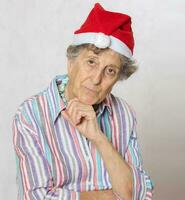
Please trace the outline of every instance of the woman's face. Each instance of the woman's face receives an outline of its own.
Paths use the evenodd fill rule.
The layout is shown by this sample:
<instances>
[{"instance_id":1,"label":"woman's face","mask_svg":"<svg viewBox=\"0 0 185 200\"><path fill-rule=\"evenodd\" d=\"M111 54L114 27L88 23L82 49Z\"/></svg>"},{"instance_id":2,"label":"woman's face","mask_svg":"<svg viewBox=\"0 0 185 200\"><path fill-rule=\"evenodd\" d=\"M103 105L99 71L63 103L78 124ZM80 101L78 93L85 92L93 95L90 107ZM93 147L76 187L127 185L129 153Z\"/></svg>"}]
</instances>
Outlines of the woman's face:
<instances>
[{"instance_id":1,"label":"woman's face","mask_svg":"<svg viewBox=\"0 0 185 200\"><path fill-rule=\"evenodd\" d=\"M104 51L98 54L96 54L92 51L84 48L76 58L72 60L68 60L68 70L69 82L65 91L68 101L76 97L85 104L91 105L98 104L105 99L106 95L111 91L113 86L119 78L121 63L121 61L118 53L110 49Z\"/></svg>"}]
</instances>

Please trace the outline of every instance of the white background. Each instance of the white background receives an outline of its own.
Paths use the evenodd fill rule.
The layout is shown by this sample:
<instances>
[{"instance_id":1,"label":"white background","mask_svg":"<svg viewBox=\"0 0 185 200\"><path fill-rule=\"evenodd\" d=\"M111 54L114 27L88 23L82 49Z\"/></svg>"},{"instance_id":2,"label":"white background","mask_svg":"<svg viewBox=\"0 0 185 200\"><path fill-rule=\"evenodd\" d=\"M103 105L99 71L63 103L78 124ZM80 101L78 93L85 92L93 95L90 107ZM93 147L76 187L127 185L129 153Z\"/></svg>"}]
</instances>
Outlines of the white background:
<instances>
[{"instance_id":1,"label":"white background","mask_svg":"<svg viewBox=\"0 0 185 200\"><path fill-rule=\"evenodd\" d=\"M185 59L185 13L185 2L176 0L163 1L159 0L103 0L99 2L107 9L126 13L132 16L133 26L136 45L134 54L139 64L139 68L138 72L125 82L118 83L113 92L125 99L136 111L138 122L138 132L139 142L141 146L145 168L150 175L155 185L155 194L154 199L159 200L163 200L184 199L185 179L185 90L183 85L185 84L185 71L184 67ZM15 160L12 142L12 118L17 108L22 101L46 88L52 79L58 74L62 74L66 72L66 64L65 49L71 43L74 30L80 26L87 16L95 1L90 0L0 0L0 200L15 200L17 194L15 180Z\"/></svg>"}]
</instances>

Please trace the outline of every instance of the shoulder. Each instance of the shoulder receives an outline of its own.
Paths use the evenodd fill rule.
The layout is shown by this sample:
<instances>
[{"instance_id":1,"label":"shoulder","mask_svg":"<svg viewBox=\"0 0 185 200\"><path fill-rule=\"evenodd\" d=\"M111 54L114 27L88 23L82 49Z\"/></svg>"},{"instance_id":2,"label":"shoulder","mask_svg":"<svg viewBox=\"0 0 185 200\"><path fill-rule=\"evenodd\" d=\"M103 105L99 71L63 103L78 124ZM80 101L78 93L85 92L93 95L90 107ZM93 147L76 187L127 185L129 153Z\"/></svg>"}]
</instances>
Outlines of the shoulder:
<instances>
[{"instance_id":1,"label":"shoulder","mask_svg":"<svg viewBox=\"0 0 185 200\"><path fill-rule=\"evenodd\" d=\"M118 97L111 93L109 96L110 100L110 102L113 113L116 113L117 116L119 114L121 118L125 118L125 120L129 122L131 125L132 128L135 122L136 124L136 113L132 105L130 104L124 99L120 97Z\"/></svg>"},{"instance_id":2,"label":"shoulder","mask_svg":"<svg viewBox=\"0 0 185 200\"><path fill-rule=\"evenodd\" d=\"M44 90L40 92L29 97L19 104L13 116L13 120L17 119L20 120L24 118L25 120L26 121L31 124L31 119L35 114L36 109L38 109L38 105L39 99L40 99L44 98L46 90Z\"/></svg>"},{"instance_id":3,"label":"shoulder","mask_svg":"<svg viewBox=\"0 0 185 200\"><path fill-rule=\"evenodd\" d=\"M130 104L124 99L120 97L118 97L111 93L109 96L112 106L120 107L118 106L125 108L127 111L128 112L132 115L135 116L136 114L134 109L132 105Z\"/></svg>"}]
</instances>

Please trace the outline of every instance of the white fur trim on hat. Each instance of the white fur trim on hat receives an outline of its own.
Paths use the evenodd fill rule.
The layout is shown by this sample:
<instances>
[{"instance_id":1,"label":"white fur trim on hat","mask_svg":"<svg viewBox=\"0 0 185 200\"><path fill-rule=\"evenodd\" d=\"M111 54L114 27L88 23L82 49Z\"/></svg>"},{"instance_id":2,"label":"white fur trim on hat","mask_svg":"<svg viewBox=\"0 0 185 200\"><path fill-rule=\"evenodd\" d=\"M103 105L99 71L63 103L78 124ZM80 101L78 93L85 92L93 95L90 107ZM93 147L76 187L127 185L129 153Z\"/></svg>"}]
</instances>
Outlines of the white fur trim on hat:
<instances>
[{"instance_id":1,"label":"white fur trim on hat","mask_svg":"<svg viewBox=\"0 0 185 200\"><path fill-rule=\"evenodd\" d=\"M96 47L101 48L107 48L107 47L129 58L133 57L132 56L132 53L130 49L129 49L127 45L120 40L113 36L109 36L104 34L105 33L96 33L88 32L86 33L82 33L74 34L73 41L72 45L78 45L90 43L95 45Z\"/></svg>"},{"instance_id":2,"label":"white fur trim on hat","mask_svg":"<svg viewBox=\"0 0 185 200\"><path fill-rule=\"evenodd\" d=\"M104 34L105 33L97 33L96 37L95 38L94 45L99 48L106 48L110 46L111 40L109 36Z\"/></svg>"}]
</instances>

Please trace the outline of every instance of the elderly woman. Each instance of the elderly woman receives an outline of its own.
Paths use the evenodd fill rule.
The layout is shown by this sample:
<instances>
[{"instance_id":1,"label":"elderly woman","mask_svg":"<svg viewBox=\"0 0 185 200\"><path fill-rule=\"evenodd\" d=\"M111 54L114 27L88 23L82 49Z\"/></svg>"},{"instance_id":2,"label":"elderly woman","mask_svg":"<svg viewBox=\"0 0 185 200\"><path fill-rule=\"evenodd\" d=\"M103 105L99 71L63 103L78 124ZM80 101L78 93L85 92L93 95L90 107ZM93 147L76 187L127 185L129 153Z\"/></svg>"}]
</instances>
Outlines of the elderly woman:
<instances>
[{"instance_id":1,"label":"elderly woman","mask_svg":"<svg viewBox=\"0 0 185 200\"><path fill-rule=\"evenodd\" d=\"M68 47L67 51L68 63L68 75L59 75L54 78L48 88L42 92L29 98L22 103L15 114L13 122L14 144L16 153L17 169L17 181L19 188L18 199L21 200L74 200L78 199L87 200L114 200L119 199L132 200L137 200L152 199L153 184L149 176L143 168L141 154L137 139L136 128L136 119L134 113L127 103L122 99L114 96L111 92L112 88L117 81L121 79L126 79L138 69L134 64L132 57L134 42L131 26L131 20L129 16L124 14L112 12L104 10L101 5L97 3L92 10L84 24L75 32L73 44Z\"/></svg>"}]
</instances>

